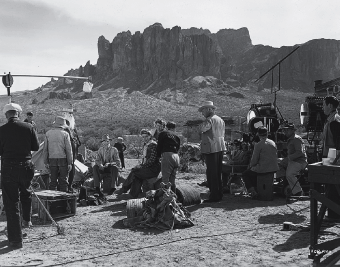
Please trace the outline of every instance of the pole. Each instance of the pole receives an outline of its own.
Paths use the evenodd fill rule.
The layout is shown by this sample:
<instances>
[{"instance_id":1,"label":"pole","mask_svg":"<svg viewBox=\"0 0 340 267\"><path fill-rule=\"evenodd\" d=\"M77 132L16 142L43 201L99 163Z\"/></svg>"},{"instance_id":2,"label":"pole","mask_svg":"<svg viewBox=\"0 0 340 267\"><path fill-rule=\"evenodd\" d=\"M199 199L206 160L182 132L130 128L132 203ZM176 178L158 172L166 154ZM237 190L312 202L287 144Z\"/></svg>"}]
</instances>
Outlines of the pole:
<instances>
[{"instance_id":1,"label":"pole","mask_svg":"<svg viewBox=\"0 0 340 267\"><path fill-rule=\"evenodd\" d=\"M255 83L261 79L263 77L270 71L273 69L288 57L298 49L301 47L299 46L297 46L294 50L287 55L273 66L266 72L258 78L255 82Z\"/></svg>"},{"instance_id":2,"label":"pole","mask_svg":"<svg viewBox=\"0 0 340 267\"><path fill-rule=\"evenodd\" d=\"M52 76L46 75L24 75L18 74L20 75L15 75L11 74L12 76L21 77L37 77L54 78L65 78L74 79L87 80L91 81L92 79L92 77L90 76L86 77L70 76L62 76L50 75ZM0 76L4 76L7 74L0 74Z\"/></svg>"}]
</instances>

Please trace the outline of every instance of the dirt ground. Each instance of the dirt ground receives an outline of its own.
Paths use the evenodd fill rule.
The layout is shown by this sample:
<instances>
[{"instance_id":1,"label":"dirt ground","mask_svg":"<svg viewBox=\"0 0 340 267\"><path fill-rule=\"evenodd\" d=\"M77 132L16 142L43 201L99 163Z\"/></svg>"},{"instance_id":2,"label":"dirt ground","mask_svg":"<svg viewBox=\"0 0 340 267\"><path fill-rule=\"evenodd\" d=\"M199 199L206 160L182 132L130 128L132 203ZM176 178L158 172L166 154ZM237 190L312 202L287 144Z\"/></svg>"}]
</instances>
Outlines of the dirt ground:
<instances>
[{"instance_id":1,"label":"dirt ground","mask_svg":"<svg viewBox=\"0 0 340 267\"><path fill-rule=\"evenodd\" d=\"M3 230L7 224L4 214L0 218L0 266L155 266L312 266L313 261L308 259L309 249L309 230L304 228L298 231L283 231L283 222L290 222L305 226L309 225L309 201L297 202L287 205L283 197L275 196L274 201L261 201L233 195L225 194L222 201L218 203L196 205L187 208L191 213L194 226L189 228L166 231L162 231L155 229L129 229L124 227L123 221L126 217L126 207L127 195L117 196L109 196L106 204L98 206L77 207L77 215L57 221L65 228L65 235L58 235L55 226L41 224L35 215L32 219L34 226L23 231L28 234L22 249L10 251L7 247L7 239ZM178 184L190 184L201 192L203 198L207 197L208 189L197 185L204 180L204 174L180 173L177 180ZM333 224L327 226L327 231L321 236L321 240L331 239L340 233L339 225ZM130 161L126 164L131 167L134 163ZM122 176L129 175L127 170Z\"/></svg>"}]
</instances>

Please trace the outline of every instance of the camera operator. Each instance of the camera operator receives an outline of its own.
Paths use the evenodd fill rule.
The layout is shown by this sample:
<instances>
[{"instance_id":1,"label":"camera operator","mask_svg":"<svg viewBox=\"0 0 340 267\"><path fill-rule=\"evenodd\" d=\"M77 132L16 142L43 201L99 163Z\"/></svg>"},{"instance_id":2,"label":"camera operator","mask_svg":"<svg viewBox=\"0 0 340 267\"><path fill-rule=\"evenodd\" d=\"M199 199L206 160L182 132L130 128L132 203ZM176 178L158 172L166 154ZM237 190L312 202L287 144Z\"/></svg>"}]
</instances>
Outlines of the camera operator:
<instances>
[{"instance_id":1,"label":"camera operator","mask_svg":"<svg viewBox=\"0 0 340 267\"><path fill-rule=\"evenodd\" d=\"M337 108L339 105L339 100L334 96L326 96L323 102L323 110L324 114L328 116L324 126L323 132L321 137L321 141L323 150L323 157L328 157L329 148L336 148L338 151L340 148L340 117L338 113ZM340 205L339 196L335 187L331 187L329 194L329 199ZM327 219L335 219L339 220L340 216L337 213L330 209L328 209L328 214Z\"/></svg>"},{"instance_id":2,"label":"camera operator","mask_svg":"<svg viewBox=\"0 0 340 267\"><path fill-rule=\"evenodd\" d=\"M305 151L305 147L302 139L299 135L295 134L296 129L294 123L288 123L284 125L283 124L282 129L287 138L287 155L288 156L279 161L279 165L280 169L277 173L277 176L280 177L285 176L287 180L292 191L292 196L299 196L303 195L303 191L300 184L295 176L298 175L299 171L303 169L307 166L307 157Z\"/></svg>"},{"instance_id":3,"label":"camera operator","mask_svg":"<svg viewBox=\"0 0 340 267\"><path fill-rule=\"evenodd\" d=\"M323 102L323 110L324 114L328 116L324 126L323 132L321 138L322 145L323 149L323 157L327 157L329 148L336 148L338 151L340 148L340 139L339 141L340 135L340 117L337 111L337 108L339 104L339 100L334 96L326 96Z\"/></svg>"}]
</instances>

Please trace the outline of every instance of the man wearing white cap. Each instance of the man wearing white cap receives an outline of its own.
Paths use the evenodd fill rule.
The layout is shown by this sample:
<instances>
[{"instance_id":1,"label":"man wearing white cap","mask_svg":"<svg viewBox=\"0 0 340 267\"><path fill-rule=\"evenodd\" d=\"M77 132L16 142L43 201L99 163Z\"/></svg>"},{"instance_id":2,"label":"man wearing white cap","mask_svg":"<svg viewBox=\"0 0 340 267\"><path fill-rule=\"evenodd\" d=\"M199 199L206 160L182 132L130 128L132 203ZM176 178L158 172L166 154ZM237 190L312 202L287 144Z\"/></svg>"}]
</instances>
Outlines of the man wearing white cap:
<instances>
[{"instance_id":1,"label":"man wearing white cap","mask_svg":"<svg viewBox=\"0 0 340 267\"><path fill-rule=\"evenodd\" d=\"M197 110L205 117L205 121L201 124L200 123L199 129L201 133L201 153L203 154L207 168L206 172L208 185L210 190L210 194L209 199L203 201L205 202L217 202L221 200L223 196L222 175L222 166L223 152L226 148L224 140L225 130L225 123L219 116L215 115L215 111L216 107L214 106L212 101L205 101L201 107Z\"/></svg>"},{"instance_id":2,"label":"man wearing white cap","mask_svg":"<svg viewBox=\"0 0 340 267\"><path fill-rule=\"evenodd\" d=\"M9 248L14 249L22 248L22 227L29 227L32 225L31 220L31 194L28 190L34 174L34 165L31 160L31 151L37 151L39 147L38 139L36 133L31 124L26 123L19 121L19 117L22 110L18 104L12 103L5 105L3 112L9 122L0 127L0 152L2 168L1 169L1 182L4 206L7 219L7 225ZM21 226L19 203L21 202L23 222Z\"/></svg>"}]
</instances>

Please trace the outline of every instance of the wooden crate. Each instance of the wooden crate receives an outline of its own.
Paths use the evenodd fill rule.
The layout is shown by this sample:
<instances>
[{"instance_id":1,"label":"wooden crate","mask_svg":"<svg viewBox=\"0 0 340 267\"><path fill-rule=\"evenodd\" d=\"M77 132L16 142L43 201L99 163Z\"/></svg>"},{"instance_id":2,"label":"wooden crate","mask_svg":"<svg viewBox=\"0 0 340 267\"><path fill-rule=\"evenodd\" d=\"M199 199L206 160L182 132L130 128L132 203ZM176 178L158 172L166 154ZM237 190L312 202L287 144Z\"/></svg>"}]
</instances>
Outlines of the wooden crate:
<instances>
[{"instance_id":1,"label":"wooden crate","mask_svg":"<svg viewBox=\"0 0 340 267\"><path fill-rule=\"evenodd\" d=\"M257 176L257 188L259 200L270 201L274 200L273 199L273 185L274 173L258 173Z\"/></svg>"},{"instance_id":2,"label":"wooden crate","mask_svg":"<svg viewBox=\"0 0 340 267\"><path fill-rule=\"evenodd\" d=\"M42 203L49 212L53 219L58 219L73 216L76 214L76 208L77 204L75 195L63 192L50 190L43 190L34 193L32 198L36 198L38 196ZM37 202L38 207L37 208L38 217L45 223L50 220L44 209L39 201L36 199L33 201Z\"/></svg>"},{"instance_id":3,"label":"wooden crate","mask_svg":"<svg viewBox=\"0 0 340 267\"><path fill-rule=\"evenodd\" d=\"M308 180L309 182L320 183L335 184L339 184L340 178L340 166L334 165L324 165L320 162L316 163L310 164L308 166Z\"/></svg>"}]
</instances>

